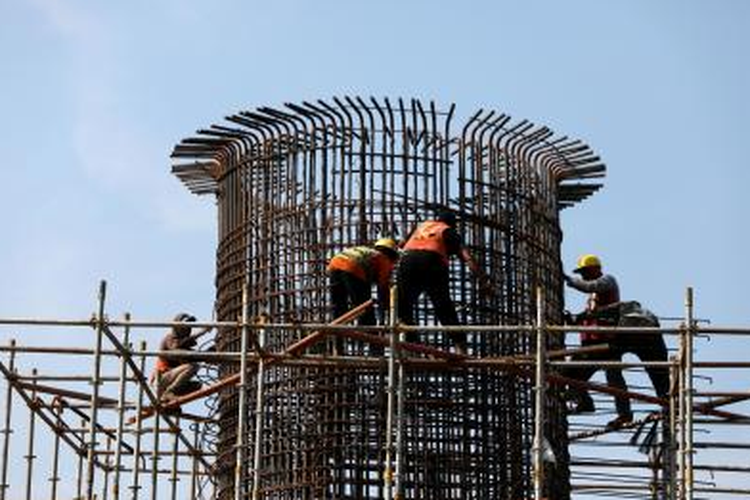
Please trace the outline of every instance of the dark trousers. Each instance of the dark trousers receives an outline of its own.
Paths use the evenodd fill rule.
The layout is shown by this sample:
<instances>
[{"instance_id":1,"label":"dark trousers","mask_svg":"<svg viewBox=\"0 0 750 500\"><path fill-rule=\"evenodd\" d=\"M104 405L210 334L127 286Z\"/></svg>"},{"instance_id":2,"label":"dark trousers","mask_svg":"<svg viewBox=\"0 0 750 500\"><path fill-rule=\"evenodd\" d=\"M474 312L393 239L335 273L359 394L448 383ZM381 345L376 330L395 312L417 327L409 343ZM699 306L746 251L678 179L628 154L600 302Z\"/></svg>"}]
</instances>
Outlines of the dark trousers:
<instances>
[{"instance_id":1,"label":"dark trousers","mask_svg":"<svg viewBox=\"0 0 750 500\"><path fill-rule=\"evenodd\" d=\"M621 334L607 341L610 347L609 351L587 354L580 356L575 360L606 361L620 361L625 353L635 354L642 362L663 361L668 361L668 352L663 337L659 334ZM665 367L646 367L646 371L658 397L667 397L669 390L669 370ZM588 381L600 367L591 366L589 367L578 367L569 369L564 372L565 376L583 381ZM607 384L618 389L628 391L627 385L620 369L606 369ZM618 414L622 416L631 414L629 398L616 397L615 401ZM593 406L593 401L588 391L578 391L579 402L585 406ZM582 346L597 344L605 341L582 341Z\"/></svg>"},{"instance_id":2,"label":"dark trousers","mask_svg":"<svg viewBox=\"0 0 750 500\"><path fill-rule=\"evenodd\" d=\"M330 272L330 289L334 318L337 318L355 307L365 302L371 298L371 286L366 282L347 272L338 270ZM371 307L359 317L358 324L368 326L375 325L375 318L374 309Z\"/></svg>"},{"instance_id":3,"label":"dark trousers","mask_svg":"<svg viewBox=\"0 0 750 500\"><path fill-rule=\"evenodd\" d=\"M398 303L398 317L404 323L414 325L414 309L421 294L426 293L430 300L440 324L446 326L459 324L458 317L449 289L449 270L439 253L427 251L405 251L400 261L397 273ZM466 333L451 332L447 334L454 344L466 344ZM410 332L406 339L410 342L418 341L416 333Z\"/></svg>"},{"instance_id":4,"label":"dark trousers","mask_svg":"<svg viewBox=\"0 0 750 500\"><path fill-rule=\"evenodd\" d=\"M330 284L330 291L334 318L337 318L359 305L365 302L371 298L371 287L368 283L345 271L336 270L330 272L329 276ZM358 319L358 324L362 326L376 325L374 308L370 306ZM342 338L337 336L334 344L337 352L343 354L344 343ZM374 349L373 354L382 352L382 348L378 347Z\"/></svg>"},{"instance_id":5,"label":"dark trousers","mask_svg":"<svg viewBox=\"0 0 750 500\"><path fill-rule=\"evenodd\" d=\"M610 340L610 349L606 351L581 354L575 357L574 361L617 361L622 357L613 351L615 351ZM628 388L621 369L617 368L606 368L605 373L607 384L612 387L626 392ZM564 376L578 380L587 381L598 371L599 367L576 367L565 370ZM615 396L615 405L618 416L632 416L632 411L629 398L622 396ZM593 408L594 406L593 400L588 391L582 390L576 390L580 406L584 407ZM582 347L587 347L605 343L605 340L584 339L580 342Z\"/></svg>"},{"instance_id":6,"label":"dark trousers","mask_svg":"<svg viewBox=\"0 0 750 500\"><path fill-rule=\"evenodd\" d=\"M661 334L622 334L613 343L614 348L613 352L620 360L624 354L629 353L634 355L644 362L655 362L668 361L668 350ZM669 392L669 369L666 367L645 367L646 371L657 395L662 398L667 397Z\"/></svg>"}]
</instances>

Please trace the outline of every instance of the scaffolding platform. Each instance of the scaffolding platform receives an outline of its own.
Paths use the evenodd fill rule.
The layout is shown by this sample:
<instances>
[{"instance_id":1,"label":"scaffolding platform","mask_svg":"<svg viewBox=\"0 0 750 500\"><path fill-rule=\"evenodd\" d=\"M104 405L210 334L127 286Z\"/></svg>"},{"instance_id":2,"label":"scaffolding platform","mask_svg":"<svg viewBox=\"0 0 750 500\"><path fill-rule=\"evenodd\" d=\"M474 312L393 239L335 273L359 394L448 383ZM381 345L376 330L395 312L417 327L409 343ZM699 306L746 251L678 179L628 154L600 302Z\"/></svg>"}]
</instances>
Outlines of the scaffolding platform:
<instances>
[{"instance_id":1,"label":"scaffolding platform","mask_svg":"<svg viewBox=\"0 0 750 500\"><path fill-rule=\"evenodd\" d=\"M103 284L98 311L90 320L0 318L2 338L0 370L5 387L2 408L2 441L0 499L22 498L79 499L158 498L217 498L216 475L225 460L216 447L217 401L227 393L238 393L247 382L242 373L270 373L274 365L291 372L301 368L320 367L336 370L342 380L350 382L363 370L384 373L383 393L371 395L380 399L383 424L362 422L388 434L371 437L382 443L377 468L382 471L377 477L361 478L363 488L378 489L383 498L431 498L427 489L404 496L398 485L405 466L399 437L415 409L434 400L420 401L407 374L412 367L444 374L488 369L531 381L539 399L551 388L572 382L559 374L560 369L574 364L567 355L582 352L574 346L558 351L539 350L531 355L498 357L458 356L444 350L402 341L408 327L393 324L366 328L345 325L357 316L357 310L332 324L271 324L263 322L196 322L195 327L238 328L250 339L247 350L239 352L197 352L187 355L203 366L199 376L205 388L167 405L160 405L147 377L158 351L147 348L162 331L177 324L169 321L138 321L126 315L116 321L105 314ZM655 398L651 387L638 387L624 394L632 400L636 417L632 423L613 429L604 426L612 411L612 396L623 392L600 383L572 381L596 393L597 414L568 416L567 453L557 454L562 443L549 443L544 431L544 406L536 405L535 439L533 481L540 484L549 468L568 468L573 498L636 498L651 499L748 498L750 469L747 465L750 390L737 388L736 372L750 369L750 362L704 359L701 355L703 342L747 344L750 329L701 325L692 318L692 303L689 299L684 319L674 326L657 329L670 340L671 354L668 363L671 391L668 399ZM239 411L236 447L236 498L283 498L261 488L263 439L262 424L251 425L241 415L267 415L262 384L245 389L255 393L256 412ZM380 356L335 355L315 352L314 346L333 336L380 345L384 350ZM47 333L60 330L86 329L92 342L87 347L41 346L31 338L61 338ZM275 328L298 329L299 340L278 351L263 348L262 335ZM521 329L541 337L582 329L548 324L542 319ZM620 362L600 362L601 368L614 367L625 370L630 380L641 380L644 363L634 359ZM519 330L519 326L470 326L461 327L473 335L495 335ZM245 369L222 380L216 368L228 364ZM632 328L600 328L621 335L634 333ZM334 483L342 469L331 468L329 480ZM335 410L358 404L356 395ZM464 422L468 427L492 426L481 422ZM257 433L254 439L246 439L249 427ZM452 498L464 498L459 489ZM355 491L345 498L358 498Z\"/></svg>"}]
</instances>

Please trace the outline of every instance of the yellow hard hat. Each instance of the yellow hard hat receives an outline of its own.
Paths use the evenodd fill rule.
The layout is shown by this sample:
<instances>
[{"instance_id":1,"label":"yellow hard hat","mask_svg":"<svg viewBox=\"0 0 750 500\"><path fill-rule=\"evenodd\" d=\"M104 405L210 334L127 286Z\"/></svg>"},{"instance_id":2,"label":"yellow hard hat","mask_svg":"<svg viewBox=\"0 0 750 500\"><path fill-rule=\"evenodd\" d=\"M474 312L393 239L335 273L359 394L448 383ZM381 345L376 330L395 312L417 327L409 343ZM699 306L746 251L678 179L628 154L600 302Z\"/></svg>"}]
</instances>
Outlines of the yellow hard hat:
<instances>
[{"instance_id":1,"label":"yellow hard hat","mask_svg":"<svg viewBox=\"0 0 750 500\"><path fill-rule=\"evenodd\" d=\"M390 238L380 238L375 242L374 247L379 250L383 250L390 254L397 255L398 253L398 244L394 239Z\"/></svg>"},{"instance_id":2,"label":"yellow hard hat","mask_svg":"<svg viewBox=\"0 0 750 500\"><path fill-rule=\"evenodd\" d=\"M599 258L595 255L591 254L587 254L580 256L577 262L577 269L573 272L580 272L581 269L589 267L601 267L601 262Z\"/></svg>"}]
</instances>

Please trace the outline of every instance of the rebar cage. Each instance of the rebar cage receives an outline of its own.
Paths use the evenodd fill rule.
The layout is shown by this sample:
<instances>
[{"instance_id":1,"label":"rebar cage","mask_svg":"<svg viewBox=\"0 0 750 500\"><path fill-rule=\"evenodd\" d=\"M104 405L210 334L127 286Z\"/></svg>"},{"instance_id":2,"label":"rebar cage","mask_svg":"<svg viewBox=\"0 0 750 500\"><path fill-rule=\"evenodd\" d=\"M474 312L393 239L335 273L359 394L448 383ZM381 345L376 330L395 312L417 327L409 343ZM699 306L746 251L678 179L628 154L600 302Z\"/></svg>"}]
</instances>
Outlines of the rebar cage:
<instances>
[{"instance_id":1,"label":"rebar cage","mask_svg":"<svg viewBox=\"0 0 750 500\"><path fill-rule=\"evenodd\" d=\"M249 288L247 315L277 323L323 323L331 319L326 263L332 255L350 245L371 243L380 236L404 240L417 224L434 216L436 209L456 212L466 246L490 278L495 293L484 295L466 267L455 261L451 265L451 293L464 325L531 325L536 315L535 289L541 287L546 298L544 315L551 323L561 320L562 302L559 211L594 193L601 185L586 180L604 176L604 166L586 145L525 121L514 122L505 114L481 110L471 116L454 136L455 105L439 111L434 102L347 97L237 113L175 146L173 172L196 194L214 194L218 202L217 320L236 320L243 314L242 288ZM259 457L257 476L245 460L242 490L265 498L383 498L386 431L387 373L384 367L306 366L272 366L251 375L245 388L247 403L246 457ZM471 367L441 371L407 366L400 432L403 454L400 472L405 498L521 500L532 496L533 381L522 373ZM545 488L557 499L569 499L567 428L561 395L553 388L547 394L545 433L561 466L548 471ZM219 397L220 430L216 473L221 499L234 496L238 390L230 390ZM468 333L469 352L484 357L532 353L536 347L527 329L511 333ZM272 331L264 341L269 352L280 352L306 333L290 329ZM241 331L227 328L218 335L219 351L240 351ZM452 347L444 332L432 330L419 335L421 343L448 350ZM367 344L347 340L344 356L377 356ZM429 302L421 302L415 316L421 326L436 324ZM331 354L331 343L314 347L319 354ZM238 366L224 365L220 377L238 371ZM560 347L562 338L551 339L549 348Z\"/></svg>"}]
</instances>

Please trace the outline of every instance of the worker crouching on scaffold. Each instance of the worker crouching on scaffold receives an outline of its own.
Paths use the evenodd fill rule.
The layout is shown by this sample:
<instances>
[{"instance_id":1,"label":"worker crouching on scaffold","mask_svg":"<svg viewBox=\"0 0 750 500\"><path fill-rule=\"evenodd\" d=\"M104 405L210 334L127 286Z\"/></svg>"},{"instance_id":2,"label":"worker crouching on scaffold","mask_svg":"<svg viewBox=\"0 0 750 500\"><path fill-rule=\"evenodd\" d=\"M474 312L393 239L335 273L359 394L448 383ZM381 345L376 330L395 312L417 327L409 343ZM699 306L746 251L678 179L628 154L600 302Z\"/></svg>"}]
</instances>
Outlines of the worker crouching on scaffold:
<instances>
[{"instance_id":1,"label":"worker crouching on scaffold","mask_svg":"<svg viewBox=\"0 0 750 500\"><path fill-rule=\"evenodd\" d=\"M376 284L378 297L378 309L382 320L389 306L389 285L391 275L400 255L397 243L393 238L380 238L371 247L366 245L350 247L335 255L330 261L327 268L330 282L330 292L334 318L338 317L370 299L372 286ZM371 326L376 324L375 310L371 306L358 318L359 326ZM334 346L334 354L344 354L342 338L337 337ZM375 356L383 353L383 347L373 345L370 352Z\"/></svg>"},{"instance_id":2,"label":"worker crouching on scaffold","mask_svg":"<svg viewBox=\"0 0 750 500\"><path fill-rule=\"evenodd\" d=\"M168 403L179 396L191 393L201 388L201 383L193 379L197 372L199 367L198 363L180 356L180 352L190 352L197 344L197 339L211 329L205 329L191 336L192 329L188 324L183 325L176 325L162 339L160 345L161 354L157 357L155 369L150 380L155 387L159 401L163 404ZM186 313L181 313L174 317L174 322L190 323L196 321L195 317Z\"/></svg>"}]
</instances>

